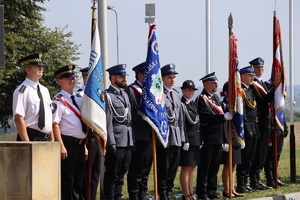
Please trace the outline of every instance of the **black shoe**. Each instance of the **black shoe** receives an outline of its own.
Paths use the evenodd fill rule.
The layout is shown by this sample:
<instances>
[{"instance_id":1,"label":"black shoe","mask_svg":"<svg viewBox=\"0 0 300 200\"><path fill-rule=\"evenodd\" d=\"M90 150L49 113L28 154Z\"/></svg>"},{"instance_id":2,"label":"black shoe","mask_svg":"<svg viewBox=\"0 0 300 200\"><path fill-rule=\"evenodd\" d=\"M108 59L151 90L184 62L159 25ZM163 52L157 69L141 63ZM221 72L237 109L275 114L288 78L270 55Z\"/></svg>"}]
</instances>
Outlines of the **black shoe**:
<instances>
[{"instance_id":1,"label":"black shoe","mask_svg":"<svg viewBox=\"0 0 300 200\"><path fill-rule=\"evenodd\" d=\"M226 198L230 198L229 194L227 194L224 190L222 193L222 196ZM232 195L232 198L236 197L233 193Z\"/></svg>"},{"instance_id":2,"label":"black shoe","mask_svg":"<svg viewBox=\"0 0 300 200\"><path fill-rule=\"evenodd\" d=\"M241 187L236 187L236 191L239 193L246 193L247 191L245 187L246 186L239 186Z\"/></svg>"},{"instance_id":3,"label":"black shoe","mask_svg":"<svg viewBox=\"0 0 300 200\"><path fill-rule=\"evenodd\" d=\"M255 190L249 186L247 184L246 188L245 186L246 192L254 192L258 190Z\"/></svg>"},{"instance_id":4,"label":"black shoe","mask_svg":"<svg viewBox=\"0 0 300 200\"><path fill-rule=\"evenodd\" d=\"M240 197L245 197L245 195L237 193L233 193L235 198L236 196L237 198Z\"/></svg>"},{"instance_id":5,"label":"black shoe","mask_svg":"<svg viewBox=\"0 0 300 200\"><path fill-rule=\"evenodd\" d=\"M147 200L146 193L145 191L139 191L138 198L140 200Z\"/></svg>"},{"instance_id":6,"label":"black shoe","mask_svg":"<svg viewBox=\"0 0 300 200\"><path fill-rule=\"evenodd\" d=\"M215 193L212 195L208 195L208 198L211 199L220 199L221 198L219 194Z\"/></svg>"},{"instance_id":7,"label":"black shoe","mask_svg":"<svg viewBox=\"0 0 300 200\"><path fill-rule=\"evenodd\" d=\"M278 179L278 186L282 187L286 185Z\"/></svg>"},{"instance_id":8,"label":"black shoe","mask_svg":"<svg viewBox=\"0 0 300 200\"><path fill-rule=\"evenodd\" d=\"M266 186L267 184L267 186L273 188L271 189L275 188L275 184L274 181L270 181L272 182L267 182Z\"/></svg>"},{"instance_id":9,"label":"black shoe","mask_svg":"<svg viewBox=\"0 0 300 200\"><path fill-rule=\"evenodd\" d=\"M255 185L250 185L250 187L254 190L264 190L264 186L263 188L262 186L258 184L253 184Z\"/></svg>"},{"instance_id":10,"label":"black shoe","mask_svg":"<svg viewBox=\"0 0 300 200\"><path fill-rule=\"evenodd\" d=\"M267 189L271 189L273 188L266 185L260 180L258 182L258 186L259 185L265 189L265 190Z\"/></svg>"}]
</instances>

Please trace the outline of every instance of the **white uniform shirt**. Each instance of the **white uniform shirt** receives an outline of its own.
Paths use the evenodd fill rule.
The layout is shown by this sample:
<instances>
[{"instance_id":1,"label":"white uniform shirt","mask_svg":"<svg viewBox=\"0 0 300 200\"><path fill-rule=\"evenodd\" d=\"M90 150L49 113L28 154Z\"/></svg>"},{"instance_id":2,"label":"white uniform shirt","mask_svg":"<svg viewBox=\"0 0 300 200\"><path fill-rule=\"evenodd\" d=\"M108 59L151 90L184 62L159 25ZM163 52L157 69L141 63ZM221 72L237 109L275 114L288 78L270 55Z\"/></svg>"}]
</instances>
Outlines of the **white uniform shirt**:
<instances>
[{"instance_id":1,"label":"white uniform shirt","mask_svg":"<svg viewBox=\"0 0 300 200\"><path fill-rule=\"evenodd\" d=\"M27 127L38 130L45 133L48 133L52 131L52 111L51 100L49 92L47 88L40 84L39 85L41 93L43 97L45 114L45 126L42 130L38 127L38 123L40 106L40 100L37 93L37 86L38 84L34 82L27 78L26 78L19 87L16 88L13 94L13 107L12 105L13 113L13 117L17 114L21 115L24 119L26 126Z\"/></svg>"},{"instance_id":2,"label":"white uniform shirt","mask_svg":"<svg viewBox=\"0 0 300 200\"><path fill-rule=\"evenodd\" d=\"M71 109L67 107L64 103L53 98L53 103L56 104L56 109L54 105L54 112L52 115L53 119L53 123L56 123L55 122L59 125L62 136L63 135L71 136L76 138L81 139L86 137L86 134L82 132L82 125L80 120ZM62 97L80 116L80 112L75 105L73 105L71 97L71 94L70 94L63 90L62 90L58 93L63 95ZM82 106L82 97L78 97L74 92L73 94L76 102L80 109Z\"/></svg>"}]
</instances>

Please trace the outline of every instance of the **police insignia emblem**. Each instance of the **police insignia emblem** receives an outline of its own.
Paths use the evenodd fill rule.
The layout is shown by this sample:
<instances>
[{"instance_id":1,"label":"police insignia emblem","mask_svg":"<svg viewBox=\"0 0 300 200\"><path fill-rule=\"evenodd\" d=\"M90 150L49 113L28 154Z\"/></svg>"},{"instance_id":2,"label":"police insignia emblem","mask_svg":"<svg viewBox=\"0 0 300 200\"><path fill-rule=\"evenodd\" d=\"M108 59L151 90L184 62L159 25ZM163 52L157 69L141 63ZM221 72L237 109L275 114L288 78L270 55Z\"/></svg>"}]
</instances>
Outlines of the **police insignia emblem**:
<instances>
[{"instance_id":1,"label":"police insignia emblem","mask_svg":"<svg viewBox=\"0 0 300 200\"><path fill-rule=\"evenodd\" d=\"M56 103L52 103L52 113L55 113L57 109L57 104Z\"/></svg>"}]
</instances>

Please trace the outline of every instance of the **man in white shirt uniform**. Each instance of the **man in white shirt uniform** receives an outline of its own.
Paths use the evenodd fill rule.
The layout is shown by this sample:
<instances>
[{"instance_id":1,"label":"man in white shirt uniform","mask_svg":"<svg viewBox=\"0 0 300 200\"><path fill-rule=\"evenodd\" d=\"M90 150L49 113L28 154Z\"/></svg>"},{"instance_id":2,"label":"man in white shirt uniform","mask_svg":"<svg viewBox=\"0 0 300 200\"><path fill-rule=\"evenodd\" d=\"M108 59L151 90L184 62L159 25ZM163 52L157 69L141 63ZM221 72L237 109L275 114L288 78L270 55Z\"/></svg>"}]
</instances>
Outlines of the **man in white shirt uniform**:
<instances>
[{"instance_id":1,"label":"man in white shirt uniform","mask_svg":"<svg viewBox=\"0 0 300 200\"><path fill-rule=\"evenodd\" d=\"M22 66L23 71L26 76L26 78L15 90L13 94L13 102L12 111L13 109L14 122L18 132L17 141L49 141L53 140L52 130L51 101L50 95L48 89L39 83L39 79L43 76L43 67L45 64L41 61L42 54L32 54L19 60Z\"/></svg>"},{"instance_id":2,"label":"man in white shirt uniform","mask_svg":"<svg viewBox=\"0 0 300 200\"><path fill-rule=\"evenodd\" d=\"M55 72L55 76L58 78L58 82L62 89L53 99L53 130L55 141L60 142L61 160L61 199L63 200L82 199L82 181L84 172L85 152L85 139L86 135L82 123L80 115L80 111L82 104L82 96L74 94L73 90L75 86L75 77L74 70L75 66L71 64L72 65L67 65L60 68Z\"/></svg>"}]
</instances>

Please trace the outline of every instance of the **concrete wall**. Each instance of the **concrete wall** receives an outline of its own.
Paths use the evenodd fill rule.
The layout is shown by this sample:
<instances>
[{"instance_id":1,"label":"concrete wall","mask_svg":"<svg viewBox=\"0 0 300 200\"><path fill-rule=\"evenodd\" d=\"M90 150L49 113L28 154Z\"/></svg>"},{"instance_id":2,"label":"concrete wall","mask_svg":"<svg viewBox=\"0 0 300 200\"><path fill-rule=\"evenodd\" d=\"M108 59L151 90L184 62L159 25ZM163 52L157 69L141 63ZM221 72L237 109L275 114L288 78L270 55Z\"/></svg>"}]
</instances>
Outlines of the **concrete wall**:
<instances>
[{"instance_id":1,"label":"concrete wall","mask_svg":"<svg viewBox=\"0 0 300 200\"><path fill-rule=\"evenodd\" d=\"M56 200L60 199L60 158L60 148L58 142L14 142L0 141L0 200L23 200L27 199L46 200Z\"/></svg>"}]
</instances>

